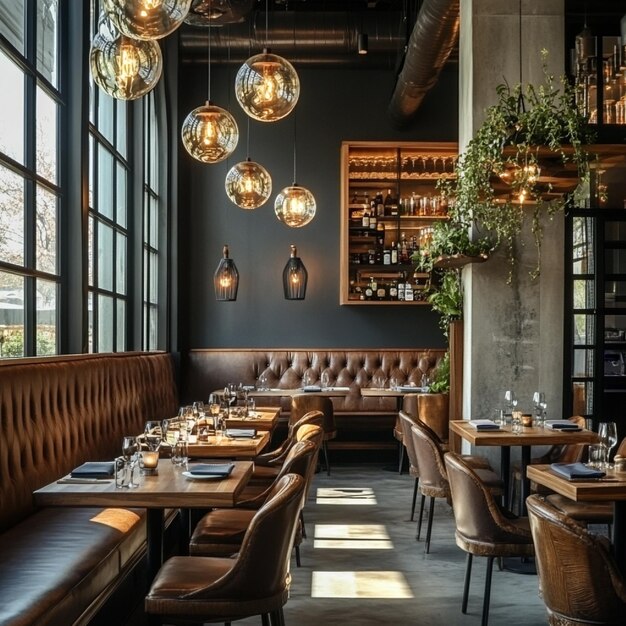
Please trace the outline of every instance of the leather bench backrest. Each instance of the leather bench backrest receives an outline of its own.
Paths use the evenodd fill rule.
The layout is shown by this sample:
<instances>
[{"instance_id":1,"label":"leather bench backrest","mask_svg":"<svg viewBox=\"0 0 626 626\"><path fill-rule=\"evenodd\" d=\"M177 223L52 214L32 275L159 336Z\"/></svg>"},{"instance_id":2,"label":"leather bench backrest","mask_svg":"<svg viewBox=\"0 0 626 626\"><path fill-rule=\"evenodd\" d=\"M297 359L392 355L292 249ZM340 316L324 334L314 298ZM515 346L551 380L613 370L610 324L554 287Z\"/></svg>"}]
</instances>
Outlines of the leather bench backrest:
<instances>
[{"instance_id":1,"label":"leather bench backrest","mask_svg":"<svg viewBox=\"0 0 626 626\"><path fill-rule=\"evenodd\" d=\"M197 400L206 400L211 391L222 388L229 383L257 384L260 376L265 375L269 387L291 389L302 387L305 374L309 375L311 384L319 384L321 373L327 370L331 385L350 387L350 392L346 397L332 398L335 412L387 412L396 410L395 398L361 397L360 388L378 386L380 380L395 377L399 383L421 385L422 376L431 372L445 353L444 349L371 350L349 349L336 350L316 349L296 349L274 350L240 348L236 349L203 349L191 350L185 357L182 363L184 387L182 393L185 403ZM283 398L280 405L285 412L289 411L290 398ZM263 404L271 404L270 400L263 399Z\"/></svg>"},{"instance_id":2,"label":"leather bench backrest","mask_svg":"<svg viewBox=\"0 0 626 626\"><path fill-rule=\"evenodd\" d=\"M173 357L166 353L120 353L103 355L74 355L0 361L0 533L33 512L32 492L88 460L109 460L120 455L121 440L124 435L141 433L147 419L161 419L175 415L179 405Z\"/></svg>"}]
</instances>

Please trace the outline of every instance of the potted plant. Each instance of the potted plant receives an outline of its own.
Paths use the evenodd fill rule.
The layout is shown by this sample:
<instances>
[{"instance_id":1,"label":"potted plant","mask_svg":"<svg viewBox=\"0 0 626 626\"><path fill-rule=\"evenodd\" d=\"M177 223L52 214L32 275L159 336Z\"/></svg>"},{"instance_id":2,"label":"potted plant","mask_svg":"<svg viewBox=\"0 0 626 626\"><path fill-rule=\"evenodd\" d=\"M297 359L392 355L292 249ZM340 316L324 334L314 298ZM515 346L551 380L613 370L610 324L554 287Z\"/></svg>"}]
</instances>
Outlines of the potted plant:
<instances>
[{"instance_id":1,"label":"potted plant","mask_svg":"<svg viewBox=\"0 0 626 626\"><path fill-rule=\"evenodd\" d=\"M494 237L496 246L503 245L509 261L513 263L514 242L522 230L525 218L524 206L533 205L532 228L538 255L534 276L539 274L541 240L540 215L543 210L552 215L570 205L577 183L587 175L589 158L584 146L593 140L587 121L577 108L573 87L562 77L559 82L548 72L546 62L547 51L542 50L544 81L538 86L500 84L497 88L498 102L487 109L484 122L459 158L455 180L443 181L442 187L453 199L449 211L452 220L462 224L471 224L481 232L485 230Z\"/></svg>"}]
</instances>

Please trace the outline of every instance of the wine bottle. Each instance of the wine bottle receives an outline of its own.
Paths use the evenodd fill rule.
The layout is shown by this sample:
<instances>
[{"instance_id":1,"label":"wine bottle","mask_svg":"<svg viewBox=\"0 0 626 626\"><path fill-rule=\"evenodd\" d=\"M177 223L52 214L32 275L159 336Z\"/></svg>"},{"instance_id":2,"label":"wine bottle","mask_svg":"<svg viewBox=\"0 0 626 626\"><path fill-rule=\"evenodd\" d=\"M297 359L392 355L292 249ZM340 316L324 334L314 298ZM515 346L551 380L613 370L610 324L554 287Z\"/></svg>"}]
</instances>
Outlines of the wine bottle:
<instances>
[{"instance_id":1,"label":"wine bottle","mask_svg":"<svg viewBox=\"0 0 626 626\"><path fill-rule=\"evenodd\" d=\"M390 262L393 266L394 265L398 263L398 250L396 245L393 241L391 245L390 256Z\"/></svg>"},{"instance_id":2,"label":"wine bottle","mask_svg":"<svg viewBox=\"0 0 626 626\"><path fill-rule=\"evenodd\" d=\"M362 222L362 227L365 228L369 228L370 226L370 213L368 208L363 209Z\"/></svg>"}]
</instances>

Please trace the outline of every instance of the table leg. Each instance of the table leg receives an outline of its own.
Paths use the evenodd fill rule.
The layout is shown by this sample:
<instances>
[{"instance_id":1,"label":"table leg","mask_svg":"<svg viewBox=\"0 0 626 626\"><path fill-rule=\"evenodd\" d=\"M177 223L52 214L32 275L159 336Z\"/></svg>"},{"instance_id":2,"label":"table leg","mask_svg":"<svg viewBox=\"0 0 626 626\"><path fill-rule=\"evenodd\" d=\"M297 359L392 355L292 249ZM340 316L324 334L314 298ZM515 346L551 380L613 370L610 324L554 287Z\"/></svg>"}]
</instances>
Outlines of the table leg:
<instances>
[{"instance_id":1,"label":"table leg","mask_svg":"<svg viewBox=\"0 0 626 626\"><path fill-rule=\"evenodd\" d=\"M147 559L148 579L151 584L154 579L163 561L163 539L164 513L163 509L157 509L149 508L147 511Z\"/></svg>"},{"instance_id":2,"label":"table leg","mask_svg":"<svg viewBox=\"0 0 626 626\"><path fill-rule=\"evenodd\" d=\"M503 504L506 506L509 500L509 492L510 486L509 482L510 478L510 446L501 446L501 453L500 472L503 483Z\"/></svg>"},{"instance_id":3,"label":"table leg","mask_svg":"<svg viewBox=\"0 0 626 626\"><path fill-rule=\"evenodd\" d=\"M531 446L521 446L521 486L520 491L519 514L521 516L525 516L527 512L526 507L526 499L530 492L530 481L527 475L527 468L530 463L531 457Z\"/></svg>"},{"instance_id":4,"label":"table leg","mask_svg":"<svg viewBox=\"0 0 626 626\"><path fill-rule=\"evenodd\" d=\"M622 573L626 572L626 501L614 501L613 539L613 543L616 560L619 568Z\"/></svg>"}]
</instances>

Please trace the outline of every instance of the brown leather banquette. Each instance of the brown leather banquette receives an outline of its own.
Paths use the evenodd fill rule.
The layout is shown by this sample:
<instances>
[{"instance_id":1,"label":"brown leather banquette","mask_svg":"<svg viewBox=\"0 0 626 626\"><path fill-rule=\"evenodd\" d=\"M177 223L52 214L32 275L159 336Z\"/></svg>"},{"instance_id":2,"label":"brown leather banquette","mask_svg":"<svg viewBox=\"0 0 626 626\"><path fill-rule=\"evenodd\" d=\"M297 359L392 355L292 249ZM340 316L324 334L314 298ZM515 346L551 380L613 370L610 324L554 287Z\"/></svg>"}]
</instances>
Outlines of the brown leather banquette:
<instances>
[{"instance_id":1,"label":"brown leather banquette","mask_svg":"<svg viewBox=\"0 0 626 626\"><path fill-rule=\"evenodd\" d=\"M173 357L164 353L123 353L103 355L74 355L0 361L0 598L0 622L1 626L86 624L145 551L145 522L142 510L79 508L34 508L32 491L58 478L86 460L109 460L119 455L122 436L141 432L147 418L158 419L175 414L179 405Z\"/></svg>"},{"instance_id":2,"label":"brown leather banquette","mask_svg":"<svg viewBox=\"0 0 626 626\"><path fill-rule=\"evenodd\" d=\"M259 378L265 376L269 388L296 389L302 387L305 376L310 384L319 384L322 373L327 372L331 386L349 387L350 391L345 397L332 398L338 433L337 439L330 443L332 448L371 447L395 447L391 434L397 413L396 398L364 397L361 393L362 388L380 386L380 382L396 378L399 384L421 384L422 376L431 372L445 353L445 349L239 349L195 349L188 352L182 362L183 384L181 394L185 403L200 399L206 400L211 391L222 388L229 383L258 384ZM287 417L290 406L290 398L263 398L263 404L274 405L280 403L283 417Z\"/></svg>"}]
</instances>

